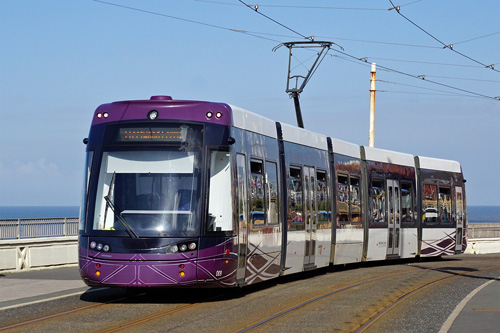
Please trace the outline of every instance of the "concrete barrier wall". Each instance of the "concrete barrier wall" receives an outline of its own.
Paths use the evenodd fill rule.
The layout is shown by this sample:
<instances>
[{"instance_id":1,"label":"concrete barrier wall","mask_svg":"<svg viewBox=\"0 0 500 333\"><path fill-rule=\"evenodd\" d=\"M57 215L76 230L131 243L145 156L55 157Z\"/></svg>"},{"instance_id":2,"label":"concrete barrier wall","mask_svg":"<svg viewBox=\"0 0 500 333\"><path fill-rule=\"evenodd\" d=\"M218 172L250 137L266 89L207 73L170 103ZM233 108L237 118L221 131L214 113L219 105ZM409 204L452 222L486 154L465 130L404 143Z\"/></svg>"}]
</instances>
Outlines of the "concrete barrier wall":
<instances>
[{"instance_id":1,"label":"concrete barrier wall","mask_svg":"<svg viewBox=\"0 0 500 333\"><path fill-rule=\"evenodd\" d=\"M15 271L69 264L76 264L78 261L78 251L77 236L69 236L67 237L58 237L26 239L0 240L0 271ZM465 252L467 254L477 254L500 253L500 223L477 223L475 224L469 224L469 235L468 246ZM472 238L473 233L477 238ZM478 235L487 238L479 238Z\"/></svg>"},{"instance_id":2,"label":"concrete barrier wall","mask_svg":"<svg viewBox=\"0 0 500 333\"><path fill-rule=\"evenodd\" d=\"M68 264L76 264L78 261L78 236L72 236L70 237L58 237L31 239L9 240L0 241L0 271L25 270L35 268L54 266Z\"/></svg>"},{"instance_id":3,"label":"concrete barrier wall","mask_svg":"<svg viewBox=\"0 0 500 333\"><path fill-rule=\"evenodd\" d=\"M496 253L500 253L500 238L483 238L479 239L468 239L468 245L465 252L467 254L481 254Z\"/></svg>"},{"instance_id":4,"label":"concrete barrier wall","mask_svg":"<svg viewBox=\"0 0 500 333\"><path fill-rule=\"evenodd\" d=\"M500 238L500 223L468 223L468 237L471 239L495 238Z\"/></svg>"}]
</instances>

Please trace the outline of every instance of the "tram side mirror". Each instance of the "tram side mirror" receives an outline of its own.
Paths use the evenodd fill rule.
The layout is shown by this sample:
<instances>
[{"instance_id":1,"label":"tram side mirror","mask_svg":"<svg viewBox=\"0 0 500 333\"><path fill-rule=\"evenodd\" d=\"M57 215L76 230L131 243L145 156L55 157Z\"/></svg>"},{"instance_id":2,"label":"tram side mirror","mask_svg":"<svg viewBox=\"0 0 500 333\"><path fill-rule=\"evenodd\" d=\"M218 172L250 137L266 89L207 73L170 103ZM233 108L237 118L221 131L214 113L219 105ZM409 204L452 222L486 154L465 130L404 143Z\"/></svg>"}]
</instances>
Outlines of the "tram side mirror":
<instances>
[{"instance_id":1,"label":"tram side mirror","mask_svg":"<svg viewBox=\"0 0 500 333\"><path fill-rule=\"evenodd\" d=\"M231 137L228 138L228 142L231 146L232 145L235 143L235 138Z\"/></svg>"},{"instance_id":2,"label":"tram side mirror","mask_svg":"<svg viewBox=\"0 0 500 333\"><path fill-rule=\"evenodd\" d=\"M89 138L84 138L83 141L84 144L87 145L89 140L87 139Z\"/></svg>"}]
</instances>

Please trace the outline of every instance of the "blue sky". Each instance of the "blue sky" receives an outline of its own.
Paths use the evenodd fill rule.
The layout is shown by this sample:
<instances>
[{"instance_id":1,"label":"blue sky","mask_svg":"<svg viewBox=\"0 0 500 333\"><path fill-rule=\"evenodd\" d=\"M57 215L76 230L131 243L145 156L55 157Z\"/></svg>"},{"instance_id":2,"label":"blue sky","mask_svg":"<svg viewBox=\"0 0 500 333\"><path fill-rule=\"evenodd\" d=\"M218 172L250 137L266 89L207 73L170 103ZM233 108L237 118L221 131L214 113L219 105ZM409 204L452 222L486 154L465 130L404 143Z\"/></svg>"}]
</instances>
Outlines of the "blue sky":
<instances>
[{"instance_id":1,"label":"blue sky","mask_svg":"<svg viewBox=\"0 0 500 333\"><path fill-rule=\"evenodd\" d=\"M286 47L271 51L278 43L303 40L302 35L338 43L349 56L334 52L340 48L334 46L300 96L305 128L362 145L368 145L370 66L353 58L365 58L378 64L410 75L381 70L377 71L376 124L375 147L420 155L456 160L461 163L467 180L468 205L500 205L500 101L472 95L463 90L491 97L500 96L500 74L447 49L392 10L390 2L373 0L259 1L259 11L298 33L286 29L234 0L206 1L184 0L108 0L108 2L143 10L139 11L90 0L68 1L0 0L0 205L79 205L85 148L81 139L87 137L92 113L98 105L116 100L147 99L153 95L170 95L177 99L192 99L226 102L284 122L295 124L293 102L285 92L288 55ZM500 70L500 1L430 0L397 2L403 14L435 37L472 59ZM314 52L296 51L293 67L297 74L310 64ZM429 80L460 89L453 89L428 82ZM233 32L228 29L244 30L252 33ZM425 75L426 80L416 79L416 75Z\"/></svg>"}]
</instances>

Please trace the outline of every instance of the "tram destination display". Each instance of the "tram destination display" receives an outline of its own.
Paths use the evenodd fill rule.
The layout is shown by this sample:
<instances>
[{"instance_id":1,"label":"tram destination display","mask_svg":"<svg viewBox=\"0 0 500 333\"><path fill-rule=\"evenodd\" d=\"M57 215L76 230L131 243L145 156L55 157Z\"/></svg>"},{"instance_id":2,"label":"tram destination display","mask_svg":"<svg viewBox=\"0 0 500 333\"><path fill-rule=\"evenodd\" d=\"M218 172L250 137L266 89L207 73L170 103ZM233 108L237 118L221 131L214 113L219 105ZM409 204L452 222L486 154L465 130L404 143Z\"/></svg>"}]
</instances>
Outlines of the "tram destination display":
<instances>
[{"instance_id":1,"label":"tram destination display","mask_svg":"<svg viewBox=\"0 0 500 333\"><path fill-rule=\"evenodd\" d=\"M154 128L148 127L126 127L124 128L119 128L117 138L117 142L180 142L185 141L186 131L179 127L158 127Z\"/></svg>"}]
</instances>

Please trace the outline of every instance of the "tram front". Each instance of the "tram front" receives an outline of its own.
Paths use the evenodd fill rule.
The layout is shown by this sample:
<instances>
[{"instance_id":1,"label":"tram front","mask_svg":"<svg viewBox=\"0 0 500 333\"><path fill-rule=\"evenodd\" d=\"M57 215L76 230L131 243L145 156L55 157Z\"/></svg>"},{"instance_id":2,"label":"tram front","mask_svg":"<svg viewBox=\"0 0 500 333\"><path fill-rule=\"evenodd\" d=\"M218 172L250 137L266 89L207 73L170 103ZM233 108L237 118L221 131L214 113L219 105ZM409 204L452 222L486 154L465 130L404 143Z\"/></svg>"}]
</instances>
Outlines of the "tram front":
<instances>
[{"instance_id":1,"label":"tram front","mask_svg":"<svg viewBox=\"0 0 500 333\"><path fill-rule=\"evenodd\" d=\"M148 101L117 102L100 106L96 111L87 143L87 169L80 221L79 252L80 273L86 284L93 286L149 287L212 286L234 286L236 261L232 212L230 161L228 138L230 122L230 108L224 104L176 101L166 98L153 98Z\"/></svg>"}]
</instances>

